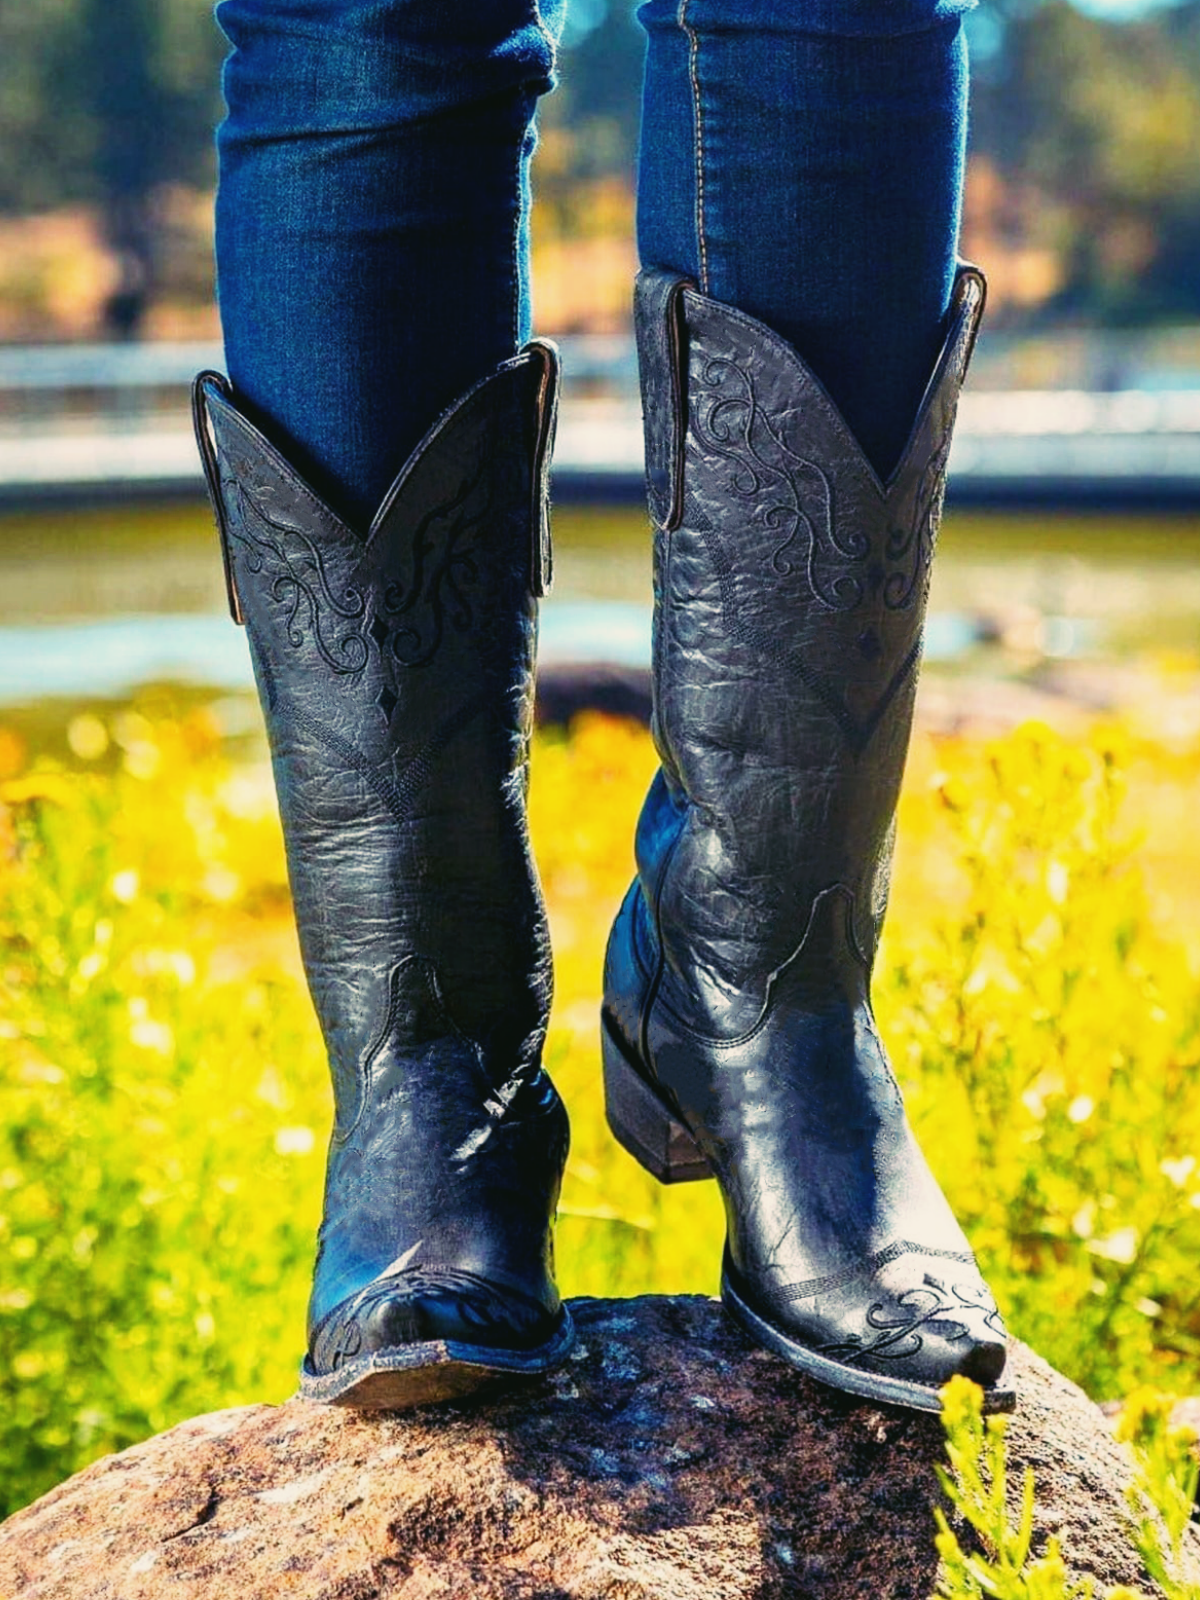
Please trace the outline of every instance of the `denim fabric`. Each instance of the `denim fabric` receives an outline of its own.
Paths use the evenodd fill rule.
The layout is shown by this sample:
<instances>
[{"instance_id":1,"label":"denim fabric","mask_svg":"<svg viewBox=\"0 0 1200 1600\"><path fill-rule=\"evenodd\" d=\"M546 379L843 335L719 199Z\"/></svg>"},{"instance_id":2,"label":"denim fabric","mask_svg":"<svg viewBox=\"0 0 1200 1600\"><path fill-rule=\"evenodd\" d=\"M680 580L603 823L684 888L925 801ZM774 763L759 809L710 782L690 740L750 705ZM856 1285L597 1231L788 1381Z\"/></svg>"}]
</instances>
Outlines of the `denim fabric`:
<instances>
[{"instance_id":1,"label":"denim fabric","mask_svg":"<svg viewBox=\"0 0 1200 1600\"><path fill-rule=\"evenodd\" d=\"M217 281L230 376L241 400L343 515L364 528L399 467L437 413L529 336L528 190L537 97L551 86L565 0L249 0L221 0L216 15L232 46L223 77L228 113L218 133ZM937 343L952 276L962 168L966 71L960 16L975 0L649 0L640 13L649 37L639 189L639 245L644 263L688 272L712 294L762 318L792 341L823 379L880 471L897 457Z\"/></svg>"},{"instance_id":2,"label":"denim fabric","mask_svg":"<svg viewBox=\"0 0 1200 1600\"><path fill-rule=\"evenodd\" d=\"M449 7L444 0L222 0L216 15L232 47L223 79L228 113L218 132L217 260L219 297L229 373L241 400L341 513L364 529L394 476L433 419L461 392L513 353L528 334L528 173L536 96L550 86L564 0L477 0Z\"/></svg>"},{"instance_id":3,"label":"denim fabric","mask_svg":"<svg viewBox=\"0 0 1200 1600\"><path fill-rule=\"evenodd\" d=\"M761 318L796 347L823 381L876 468L885 475L897 462L937 351L954 275L965 140L967 72L961 17L974 0L647 0L638 13L649 35L639 181L638 237L642 262L685 272L710 294Z\"/></svg>"}]
</instances>

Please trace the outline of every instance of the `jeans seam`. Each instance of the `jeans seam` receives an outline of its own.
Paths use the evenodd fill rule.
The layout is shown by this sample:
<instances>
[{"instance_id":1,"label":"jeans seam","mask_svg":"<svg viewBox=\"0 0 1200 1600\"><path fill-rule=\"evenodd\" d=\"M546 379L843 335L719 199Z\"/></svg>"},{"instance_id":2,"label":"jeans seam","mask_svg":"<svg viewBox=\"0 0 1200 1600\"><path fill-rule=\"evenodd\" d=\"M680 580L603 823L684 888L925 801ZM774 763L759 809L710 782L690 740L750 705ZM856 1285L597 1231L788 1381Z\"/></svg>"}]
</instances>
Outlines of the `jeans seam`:
<instances>
[{"instance_id":1,"label":"jeans seam","mask_svg":"<svg viewBox=\"0 0 1200 1600\"><path fill-rule=\"evenodd\" d=\"M679 0L677 18L678 24L688 40L689 52L689 79L692 89L695 147L695 180L696 184L695 221L701 292L707 293L709 288L708 256L705 229L704 148L703 111L698 69L699 41L697 33L687 22L689 0Z\"/></svg>"}]
</instances>

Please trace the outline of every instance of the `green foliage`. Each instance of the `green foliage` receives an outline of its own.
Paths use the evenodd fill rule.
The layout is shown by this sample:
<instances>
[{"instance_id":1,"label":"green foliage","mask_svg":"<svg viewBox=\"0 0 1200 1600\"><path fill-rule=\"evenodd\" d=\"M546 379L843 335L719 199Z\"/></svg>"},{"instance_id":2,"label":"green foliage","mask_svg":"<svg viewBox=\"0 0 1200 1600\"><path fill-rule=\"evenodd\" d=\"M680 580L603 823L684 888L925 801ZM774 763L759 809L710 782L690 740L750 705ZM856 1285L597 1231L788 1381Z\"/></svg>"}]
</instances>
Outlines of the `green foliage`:
<instances>
[{"instance_id":1,"label":"green foliage","mask_svg":"<svg viewBox=\"0 0 1200 1600\"><path fill-rule=\"evenodd\" d=\"M64 754L27 765L0 729L0 1415L0 1509L12 1509L100 1454L203 1410L287 1395L295 1383L330 1108L323 1053L299 970L269 770L262 749L226 741L208 710L146 709L76 716L53 746ZM1138 846L1119 819L1126 780L1134 810L1152 793L1188 816L1200 783L1200 748L1178 756L1112 733L1073 743L1034 727L990 744L968 737L917 742L904 798L894 900L878 983L879 1014L922 1141L967 1226L1013 1330L1098 1396L1122 1395L1140 1382L1193 1391L1200 1376L1200 1168L1200 1014L1184 934L1147 897ZM659 1187L614 1144L604 1125L596 1028L603 940L630 873L634 821L655 760L644 730L590 716L536 740L530 820L551 914L557 990L546 1058L572 1112L572 1146L556 1243L566 1294L714 1291L723 1222L715 1184ZM1200 839L1185 829L1173 842L1172 875L1200 874Z\"/></svg>"},{"instance_id":2,"label":"green foliage","mask_svg":"<svg viewBox=\"0 0 1200 1600\"><path fill-rule=\"evenodd\" d=\"M140 194L159 181L202 182L212 178L211 133L219 111L218 66L223 49L208 0L124 0L119 9L99 0L38 0L37 5L0 5L0 211L38 210L73 200L106 200L114 194Z\"/></svg>"},{"instance_id":3,"label":"green foliage","mask_svg":"<svg viewBox=\"0 0 1200 1600\"><path fill-rule=\"evenodd\" d=\"M980 72L975 99L974 149L997 160L1016 187L1015 199L1034 239L1059 253L1066 271L1061 300L1072 309L1086 306L1091 315L1118 319L1172 312L1194 314L1200 305L1200 277L1179 251L1185 239L1194 245L1200 198L1200 171L1194 157L1200 138L1200 6L1185 3L1177 13L1120 22L1086 14L1067 0L1009 6L1000 57Z\"/></svg>"},{"instance_id":4,"label":"green foliage","mask_svg":"<svg viewBox=\"0 0 1200 1600\"><path fill-rule=\"evenodd\" d=\"M225 834L235 818L243 850L263 848L267 874L255 873L259 904L283 898L268 797L221 789L229 774L195 738L126 716L120 776L41 774L9 789L19 870L8 874L0 912L0 1073L5 1111L0 1149L0 1513L9 1511L97 1454L125 1445L190 1413L253 1398L281 1399L293 1386L327 1115L323 1065L303 1013L292 1004L295 981L266 967L252 977L225 978L203 923L229 902L240 867ZM188 794L174 811L155 811L156 776L167 762L187 764Z\"/></svg>"},{"instance_id":5,"label":"green foliage","mask_svg":"<svg viewBox=\"0 0 1200 1600\"><path fill-rule=\"evenodd\" d=\"M1006 1418L982 1416L982 1392L966 1378L957 1377L942 1392L949 1467L938 1467L939 1480L953 1510L975 1537L965 1549L943 1508L935 1507L936 1543L942 1564L934 1600L1102 1600L1092 1581L1071 1581L1059 1542L1050 1537L1042 1554L1035 1556L1035 1485L1032 1470L1025 1470L1015 1517L1010 1503L1005 1436ZM1129 1492L1132 1514L1130 1536L1165 1600L1199 1600L1200 1584L1184 1573L1183 1537L1194 1503L1196 1472L1193 1436L1167 1425L1168 1401L1142 1396L1126 1415L1124 1436L1135 1445L1136 1479ZM1103 1590L1104 1600L1145 1600L1144 1596L1122 1585Z\"/></svg>"},{"instance_id":6,"label":"green foliage","mask_svg":"<svg viewBox=\"0 0 1200 1600\"><path fill-rule=\"evenodd\" d=\"M1004 1417L982 1417L981 1391L967 1379L956 1378L943 1391L943 1420L946 1432L949 1469L938 1467L938 1478L949 1501L976 1536L982 1548L980 1553L965 1552L942 1507L935 1508L936 1544L943 1563L936 1594L942 1600L1092 1600L1092 1585L1070 1585L1057 1541L1051 1539L1045 1555L1030 1561L1034 1530L1034 1479L1030 1468L1024 1473L1018 1515L1014 1522L1009 1507ZM1109 1600L1122 1600L1119 1590Z\"/></svg>"},{"instance_id":7,"label":"green foliage","mask_svg":"<svg viewBox=\"0 0 1200 1600\"><path fill-rule=\"evenodd\" d=\"M1118 1436L1133 1447L1137 1464L1136 1476L1127 1493L1133 1538L1146 1570L1168 1600L1199 1600L1200 1583L1194 1575L1188 1577L1184 1541L1195 1511L1200 1472L1196 1436L1188 1429L1170 1425L1171 1398L1143 1388L1130 1397L1122 1412Z\"/></svg>"},{"instance_id":8,"label":"green foliage","mask_svg":"<svg viewBox=\"0 0 1200 1600\"><path fill-rule=\"evenodd\" d=\"M1011 1326L1095 1397L1118 1397L1142 1381L1185 1386L1200 1365L1200 1294L1192 1267L1200 1248L1200 1001L1186 944L1153 914L1133 838L1120 821L1126 773L1142 762L1146 786L1180 781L1160 753L1152 757L1114 730L1077 743L1032 725L995 744L942 748L944 763L923 796L909 790L900 823L900 880L911 902L926 884L924 913L890 918L878 1007L918 1131L989 1274ZM927 797L935 797L956 865L951 871L927 846L936 824ZM1188 871L1176 834L1177 873Z\"/></svg>"}]
</instances>

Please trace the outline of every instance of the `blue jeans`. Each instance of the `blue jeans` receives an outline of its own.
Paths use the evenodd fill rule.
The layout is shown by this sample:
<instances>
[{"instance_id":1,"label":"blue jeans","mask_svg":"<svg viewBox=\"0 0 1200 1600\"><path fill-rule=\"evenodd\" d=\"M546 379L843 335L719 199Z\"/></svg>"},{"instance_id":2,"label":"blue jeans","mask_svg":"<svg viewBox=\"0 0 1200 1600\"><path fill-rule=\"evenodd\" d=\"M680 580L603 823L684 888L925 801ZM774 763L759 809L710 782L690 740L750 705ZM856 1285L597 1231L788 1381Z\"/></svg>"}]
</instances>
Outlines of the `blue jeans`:
<instances>
[{"instance_id":1,"label":"blue jeans","mask_svg":"<svg viewBox=\"0 0 1200 1600\"><path fill-rule=\"evenodd\" d=\"M565 0L221 0L216 14L232 46L223 77L228 114L219 131L218 289L230 376L241 399L337 509L364 527L411 449L443 408L529 336L529 173L537 96L551 87ZM930 365L948 299L957 237L967 76L960 18L975 0L648 0L639 13L648 35L637 228L642 262L686 271L709 293L759 316L796 345L830 390L881 472L898 457Z\"/></svg>"}]
</instances>

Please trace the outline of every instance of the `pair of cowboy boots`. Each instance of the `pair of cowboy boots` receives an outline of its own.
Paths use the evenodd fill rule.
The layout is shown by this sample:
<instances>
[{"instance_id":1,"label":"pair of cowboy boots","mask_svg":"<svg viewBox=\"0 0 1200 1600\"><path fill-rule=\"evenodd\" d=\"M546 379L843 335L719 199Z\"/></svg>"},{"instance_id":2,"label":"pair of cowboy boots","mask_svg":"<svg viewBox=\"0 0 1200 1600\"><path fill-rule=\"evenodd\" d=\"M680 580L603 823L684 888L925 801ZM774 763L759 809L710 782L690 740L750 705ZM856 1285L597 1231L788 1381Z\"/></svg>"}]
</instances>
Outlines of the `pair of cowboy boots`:
<instances>
[{"instance_id":1,"label":"pair of cowboy boots","mask_svg":"<svg viewBox=\"0 0 1200 1600\"><path fill-rule=\"evenodd\" d=\"M650 506L655 528L654 735L661 762L637 827L637 874L609 939L602 1026L607 1112L614 1136L662 1182L717 1177L728 1217L721 1295L753 1338L821 1381L870 1399L933 1411L951 1374L971 1376L1003 1408L1004 1329L967 1244L913 1137L870 1009L869 978L886 901L893 820L909 735L930 569L954 414L985 296L979 273L960 270L941 353L899 467L884 485L799 355L765 326L664 271L643 272L636 297ZM464 1393L493 1378L540 1375L568 1355L573 1327L554 1284L551 1230L568 1143L566 1112L541 1063L551 995L551 954L525 814L538 598L548 582L547 481L558 382L554 348L534 342L467 393L435 424L399 474L365 536L342 523L240 410L224 379L204 373L196 383L197 430L222 537L232 610L247 630L270 740L305 969L330 1055L336 1106L301 1388L312 1400L399 1408Z\"/></svg>"}]
</instances>

